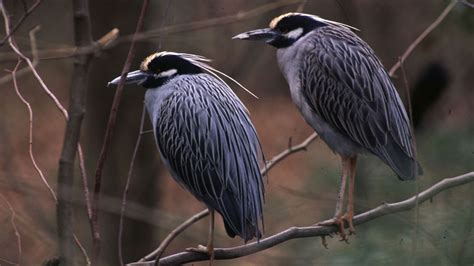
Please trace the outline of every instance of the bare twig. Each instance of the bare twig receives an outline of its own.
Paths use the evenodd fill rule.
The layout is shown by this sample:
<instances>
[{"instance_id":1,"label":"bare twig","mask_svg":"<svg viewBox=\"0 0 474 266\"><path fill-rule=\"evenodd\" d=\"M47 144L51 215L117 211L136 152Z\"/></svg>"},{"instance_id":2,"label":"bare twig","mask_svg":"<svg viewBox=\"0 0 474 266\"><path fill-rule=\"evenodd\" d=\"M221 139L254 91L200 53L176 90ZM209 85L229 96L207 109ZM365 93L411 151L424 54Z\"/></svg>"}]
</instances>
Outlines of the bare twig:
<instances>
[{"instance_id":1,"label":"bare twig","mask_svg":"<svg viewBox=\"0 0 474 266\"><path fill-rule=\"evenodd\" d=\"M292 239L322 236L329 236L337 231L337 227L327 226L320 226L315 225L303 227L291 227L283 231L269 237L262 239L258 242L253 242L248 244L230 248L214 248L214 259L219 260L233 259L249 255L267 249L285 242ZM375 208L355 216L353 220L355 225L363 224L386 215L409 210L415 207L417 196L413 196L403 201L392 203L385 203ZM463 175L444 179L418 194L418 200L420 204L434 197L439 193L448 189L466 184L474 181L474 172L470 172ZM186 251L165 257L159 260L160 265L176 265L193 262L207 260L209 255L199 253ZM128 264L135 266L154 265L152 260L147 262L140 262Z\"/></svg>"},{"instance_id":2,"label":"bare twig","mask_svg":"<svg viewBox=\"0 0 474 266\"><path fill-rule=\"evenodd\" d=\"M100 196L101 184L101 180L103 168L107 156L109 143L112 138L115 126L118 108L119 106L124 86L124 82L131 65L131 62L134 56L135 50L135 37L131 43L129 51L122 71L121 78L117 87L112 106L107 126L103 144L97 165L95 176L94 192L92 206L92 225L96 234L93 235L93 262L97 262L100 251L100 238L98 216L98 208ZM142 8L135 32L135 36L142 30L145 14L150 0L144 0L143 3Z\"/></svg>"},{"instance_id":3,"label":"bare twig","mask_svg":"<svg viewBox=\"0 0 474 266\"><path fill-rule=\"evenodd\" d=\"M396 71L400 68L401 64L405 61L412 52L429 34L432 31L441 23L453 8L459 0L452 0L451 2L442 12L437 18L437 19L430 24L415 40L411 43L394 66L389 70L389 75L393 77Z\"/></svg>"},{"instance_id":4,"label":"bare twig","mask_svg":"<svg viewBox=\"0 0 474 266\"><path fill-rule=\"evenodd\" d=\"M1 258L0 257L0 262L2 262L13 265L17 265L17 263L11 261Z\"/></svg>"},{"instance_id":5,"label":"bare twig","mask_svg":"<svg viewBox=\"0 0 474 266\"><path fill-rule=\"evenodd\" d=\"M471 3L466 0L459 0L459 2L467 6L467 7L474 8L474 3Z\"/></svg>"},{"instance_id":6,"label":"bare twig","mask_svg":"<svg viewBox=\"0 0 474 266\"><path fill-rule=\"evenodd\" d=\"M38 0L29 8L28 8L22 16L14 26L10 28L8 33L6 35L0 42L0 46L3 46L5 43L9 38L19 27L26 19L29 15L33 13L33 12L42 2L42 0Z\"/></svg>"},{"instance_id":7,"label":"bare twig","mask_svg":"<svg viewBox=\"0 0 474 266\"><path fill-rule=\"evenodd\" d=\"M141 118L140 126L135 146L130 164L126 182L125 188L123 193L119 224L118 243L118 252L120 265L124 265L123 260L122 244L123 228L123 219L127 201L127 197L130 183L132 175L134 165L136 157L143 133L144 124L146 113L146 108L144 104L143 107Z\"/></svg>"},{"instance_id":8,"label":"bare twig","mask_svg":"<svg viewBox=\"0 0 474 266\"><path fill-rule=\"evenodd\" d=\"M308 146L318 137L318 133L314 132L307 138L302 142L299 144L295 146L289 145L289 148L283 151L274 157L269 161L266 163L265 168L261 170L262 174L263 175L264 175L272 168L277 164L290 155L297 152L302 151L306 151Z\"/></svg>"},{"instance_id":9,"label":"bare twig","mask_svg":"<svg viewBox=\"0 0 474 266\"><path fill-rule=\"evenodd\" d=\"M11 74L15 91L20 100L25 104L28 110L29 116L29 153L30 159L36 171L40 176L43 183L50 193L55 202L57 202L57 198L55 193L49 184L43 172L38 165L35 158L33 151L33 112L30 104L22 95L19 90L17 82L16 74L21 62L20 58Z\"/></svg>"},{"instance_id":10,"label":"bare twig","mask_svg":"<svg viewBox=\"0 0 474 266\"><path fill-rule=\"evenodd\" d=\"M164 251L174 238L175 238L192 224L207 216L209 213L208 209L206 209L194 215L174 229L172 231L160 244L158 248L149 254L142 258L139 262L151 260L158 259L160 258ZM264 167L260 170L262 176L267 174L270 169L283 160L292 154L296 153L300 151L306 151L307 147L319 136L315 133L313 133L301 143L295 146L292 146L290 141L288 148L275 156L269 161L267 161Z\"/></svg>"},{"instance_id":11,"label":"bare twig","mask_svg":"<svg viewBox=\"0 0 474 266\"><path fill-rule=\"evenodd\" d=\"M31 107L24 97L19 93L18 87L16 83L16 77L15 72L17 72L17 69L21 60L27 61L28 66L33 73L36 79L38 80L42 87L53 100L58 108L60 110L67 120L68 116L67 112L57 99L53 93L49 90L35 69L35 64L28 57L24 56L16 45L14 41L13 36L9 35L8 42L13 51L17 54L18 58L18 63L15 69L12 73L12 78L14 82L15 89L18 95L22 101L27 105L30 115L30 141L29 139L30 147L30 157L36 169L40 175L44 183L49 190L56 204L58 204L58 200L56 194L49 185L46 180L41 170L36 163L33 156L32 151L32 129L33 115ZM7 35L10 33L9 28L9 23L8 14L3 5L3 2L0 0L0 10L2 13L4 20L5 27ZM84 255L87 263L89 260L87 254L75 234L73 233L72 235L75 239L77 245L81 251ZM30 37L32 41L33 56L37 58L35 53L36 47L36 43L34 37L35 30L30 31L30 32ZM81 164L83 164L83 160L82 156L79 157Z\"/></svg>"},{"instance_id":12,"label":"bare twig","mask_svg":"<svg viewBox=\"0 0 474 266\"><path fill-rule=\"evenodd\" d=\"M40 26L37 26L32 29L31 29L29 33L31 49L32 59L32 63L35 68L38 64L39 62L38 55L38 51L37 47L36 34L41 28ZM29 66L25 66L25 67L16 71L16 78L28 73L31 72L31 68ZM7 75L1 78L0 79L0 85L7 83L11 81L13 77L12 75ZM18 60L18 56L16 53L15 55Z\"/></svg>"},{"instance_id":13,"label":"bare twig","mask_svg":"<svg viewBox=\"0 0 474 266\"><path fill-rule=\"evenodd\" d=\"M282 0L284 1L271 2L250 10L238 12L231 15L196 21L189 23L168 26L161 29L155 30L146 31L139 34L135 36L136 40L141 40L159 37L164 34L177 33L192 31L215 26L221 26L243 20L251 17L255 17L275 9L286 6L296 4L302 2L302 0ZM125 40L134 38L130 35L122 37Z\"/></svg>"},{"instance_id":14,"label":"bare twig","mask_svg":"<svg viewBox=\"0 0 474 266\"><path fill-rule=\"evenodd\" d=\"M77 234L73 234L74 241L80 250L84 257L87 266L91 265L91 262L86 250L76 235Z\"/></svg>"},{"instance_id":15,"label":"bare twig","mask_svg":"<svg viewBox=\"0 0 474 266\"><path fill-rule=\"evenodd\" d=\"M16 213L12 205L11 204L4 195L0 194L0 196L5 203L7 204L7 206L11 213L11 216L10 221L12 225L13 231L14 229L15 236L17 239L17 247L18 251L17 258L17 263L14 265L21 265L22 250L21 237L15 221Z\"/></svg>"},{"instance_id":16,"label":"bare twig","mask_svg":"<svg viewBox=\"0 0 474 266\"><path fill-rule=\"evenodd\" d=\"M296 10L296 12L303 12L304 9L307 3L307 0L303 0L298 6Z\"/></svg>"},{"instance_id":17,"label":"bare twig","mask_svg":"<svg viewBox=\"0 0 474 266\"><path fill-rule=\"evenodd\" d=\"M174 238L189 227L190 226L201 219L205 217L209 214L209 209L205 209L200 212L194 215L190 218L171 231L167 236L160 244L158 248L152 252L141 259L140 258L139 262L143 262L153 260L157 260L160 258L164 251Z\"/></svg>"}]
</instances>

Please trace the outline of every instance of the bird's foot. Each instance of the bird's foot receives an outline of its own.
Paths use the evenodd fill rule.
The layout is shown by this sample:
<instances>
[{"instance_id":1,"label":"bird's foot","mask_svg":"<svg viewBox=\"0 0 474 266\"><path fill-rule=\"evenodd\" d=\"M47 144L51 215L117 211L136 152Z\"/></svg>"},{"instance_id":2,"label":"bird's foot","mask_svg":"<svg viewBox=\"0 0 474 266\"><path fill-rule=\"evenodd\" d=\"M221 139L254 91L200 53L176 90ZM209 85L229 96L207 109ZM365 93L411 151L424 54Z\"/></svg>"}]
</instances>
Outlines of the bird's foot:
<instances>
[{"instance_id":1,"label":"bird's foot","mask_svg":"<svg viewBox=\"0 0 474 266\"><path fill-rule=\"evenodd\" d=\"M214 256L214 249L212 245L205 246L201 245L196 246L198 247L194 247L186 248L185 250L190 252L194 252L208 255L209 257L210 264L208 265L212 265L213 264Z\"/></svg>"},{"instance_id":2,"label":"bird's foot","mask_svg":"<svg viewBox=\"0 0 474 266\"><path fill-rule=\"evenodd\" d=\"M343 216L343 221L344 219L347 223L349 228L349 235L355 235L356 233L356 231L353 224L353 212L349 212L348 210Z\"/></svg>"},{"instance_id":3,"label":"bird's foot","mask_svg":"<svg viewBox=\"0 0 474 266\"><path fill-rule=\"evenodd\" d=\"M338 229L338 233L339 233L341 237L341 241L346 241L344 242L348 243L348 238L345 232L344 227L344 219L341 215L340 217L335 217L331 219L317 223L316 225L321 226L336 226Z\"/></svg>"}]
</instances>

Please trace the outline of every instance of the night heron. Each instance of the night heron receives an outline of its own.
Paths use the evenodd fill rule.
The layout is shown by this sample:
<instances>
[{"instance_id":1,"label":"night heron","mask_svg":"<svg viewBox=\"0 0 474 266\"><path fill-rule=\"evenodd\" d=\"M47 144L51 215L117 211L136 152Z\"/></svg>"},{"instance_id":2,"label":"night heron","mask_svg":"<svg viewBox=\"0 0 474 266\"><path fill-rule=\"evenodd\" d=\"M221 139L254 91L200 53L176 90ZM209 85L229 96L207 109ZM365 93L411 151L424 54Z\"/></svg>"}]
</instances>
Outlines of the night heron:
<instances>
[{"instance_id":1,"label":"night heron","mask_svg":"<svg viewBox=\"0 0 474 266\"><path fill-rule=\"evenodd\" d=\"M343 239L347 239L344 230L344 219L348 224L350 234L355 232L352 221L354 213L353 198L356 162L358 153L373 153L390 167L398 176L400 180L413 180L421 169L416 161L409 120L401 100L385 69L369 45L352 32L355 28L341 23L328 20L313 15L300 13L288 13L272 19L269 28L259 29L239 34L232 39L253 40L261 40L277 48L277 57L280 69L289 85L292 98L305 119L334 152L341 156L343 169L334 218L321 224L328 225L336 225ZM343 214L342 206L344 199L346 180L349 175L349 184L347 212Z\"/></svg>"},{"instance_id":2,"label":"night heron","mask_svg":"<svg viewBox=\"0 0 474 266\"><path fill-rule=\"evenodd\" d=\"M222 215L227 234L231 237L238 235L246 241L255 237L259 240L263 226L262 208L264 197L264 187L259 165L263 155L256 131L249 117L247 109L230 88L216 73L224 75L239 85L236 81L207 64L209 60L201 56L191 54L168 52L160 52L148 56L142 63L140 69L127 74L126 83L140 85L148 89L145 95L145 104L153 126L156 143L162 159L174 179L208 207L210 214L210 227L207 247L200 246L189 250L208 253L212 259L213 253L214 210ZM118 84L120 77L110 82L110 84ZM184 204L177 199L176 204Z\"/></svg>"}]
</instances>

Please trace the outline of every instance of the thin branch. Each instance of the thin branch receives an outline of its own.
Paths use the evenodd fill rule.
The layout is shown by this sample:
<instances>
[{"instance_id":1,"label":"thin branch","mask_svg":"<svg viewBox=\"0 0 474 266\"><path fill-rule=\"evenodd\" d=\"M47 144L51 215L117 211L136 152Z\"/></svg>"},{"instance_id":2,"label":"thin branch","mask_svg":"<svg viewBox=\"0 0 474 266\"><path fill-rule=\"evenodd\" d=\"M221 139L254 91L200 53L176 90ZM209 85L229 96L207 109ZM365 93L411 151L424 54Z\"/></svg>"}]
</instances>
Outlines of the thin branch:
<instances>
[{"instance_id":1,"label":"thin branch","mask_svg":"<svg viewBox=\"0 0 474 266\"><path fill-rule=\"evenodd\" d=\"M224 260L237 258L249 255L267 249L285 242L292 239L322 236L329 236L337 231L337 227L327 226L320 226L314 225L303 227L291 227L283 231L269 237L262 239L258 242L253 242L248 244L230 248L218 248L214 249L214 260ZM353 220L355 225L360 225L389 214L397 213L409 210L415 207L417 197L420 204L431 199L441 192L446 190L472 182L474 182L474 172L470 172L463 175L444 179L418 194L403 201L392 203L385 203L375 208L355 216ZM177 265L206 260L208 259L208 255L200 253L186 251L165 257L159 260L160 265ZM135 266L153 265L154 262L140 262L128 264Z\"/></svg>"},{"instance_id":2,"label":"thin branch","mask_svg":"<svg viewBox=\"0 0 474 266\"><path fill-rule=\"evenodd\" d=\"M155 30L146 31L137 35L135 40L141 40L148 39L156 37L160 37L162 34L177 33L192 31L215 26L217 25L221 26L243 20L252 17L256 17L260 15L275 9L290 5L296 4L302 2L302 0L283 0L285 1L271 2L250 10L238 12L234 14L226 16L219 17L187 23L175 25L168 26L161 29ZM124 39L129 39L133 36L124 36Z\"/></svg>"},{"instance_id":3,"label":"thin branch","mask_svg":"<svg viewBox=\"0 0 474 266\"><path fill-rule=\"evenodd\" d=\"M40 26L37 26L32 29L31 29L29 33L31 50L32 58L32 63L35 68L38 64L39 62L38 55L38 51L37 47L36 34L41 28ZM31 68L29 66L25 66L25 67L16 71L16 78L28 73L31 72ZM7 75L1 78L0 79L0 85L2 85L11 81L13 77L12 75ZM15 55L17 60L18 60L18 54L13 54Z\"/></svg>"},{"instance_id":4,"label":"thin branch","mask_svg":"<svg viewBox=\"0 0 474 266\"><path fill-rule=\"evenodd\" d=\"M30 159L36 171L39 175L43 183L50 193L55 202L57 202L57 198L55 193L49 184L43 172L37 163L33 151L33 112L30 104L23 96L20 92L17 82L16 74L21 63L21 59L19 59L14 69L11 73L12 78L15 91L20 100L24 103L28 110L29 118L29 153Z\"/></svg>"},{"instance_id":5,"label":"thin branch","mask_svg":"<svg viewBox=\"0 0 474 266\"><path fill-rule=\"evenodd\" d=\"M303 0L298 6L296 10L296 12L300 12L299 13L303 12L304 9L307 3L307 0Z\"/></svg>"},{"instance_id":6,"label":"thin branch","mask_svg":"<svg viewBox=\"0 0 474 266\"><path fill-rule=\"evenodd\" d=\"M91 265L91 262L86 250L76 235L77 234L73 234L74 241L80 250L82 254L83 255L86 262L86 265L89 266Z\"/></svg>"},{"instance_id":7,"label":"thin branch","mask_svg":"<svg viewBox=\"0 0 474 266\"><path fill-rule=\"evenodd\" d=\"M190 218L171 231L166 238L162 241L157 249L152 252L141 259L140 258L139 262L151 261L152 260L159 259L163 253L164 251L171 242L176 237L190 226L201 219L205 217L209 214L209 209L205 209L200 212L194 215Z\"/></svg>"},{"instance_id":8,"label":"thin branch","mask_svg":"<svg viewBox=\"0 0 474 266\"><path fill-rule=\"evenodd\" d=\"M271 159L271 160L266 163L265 167L261 170L263 176L264 175L270 170L270 169L290 155L297 152L302 151L306 151L308 146L318 137L318 133L314 132L301 143L299 145L293 146L290 144L288 149L285 150Z\"/></svg>"},{"instance_id":9,"label":"thin branch","mask_svg":"<svg viewBox=\"0 0 474 266\"><path fill-rule=\"evenodd\" d=\"M29 15L33 13L33 12L42 2L42 0L38 0L29 8L28 8L19 20L13 27L9 28L9 32L6 35L0 42L0 47L3 46L12 34L14 34L19 27L26 19Z\"/></svg>"},{"instance_id":10,"label":"thin branch","mask_svg":"<svg viewBox=\"0 0 474 266\"><path fill-rule=\"evenodd\" d=\"M146 113L146 107L144 104L142 112L140 125L138 134L135 146L130 164L126 182L125 188L123 193L119 224L118 245L118 253L120 265L124 265L123 260L122 244L123 228L123 221L124 213L126 208L127 198L129 187L131 180L134 165L143 133L144 124Z\"/></svg>"},{"instance_id":11,"label":"thin branch","mask_svg":"<svg viewBox=\"0 0 474 266\"><path fill-rule=\"evenodd\" d=\"M474 8L474 3L471 3L466 0L459 0L459 2L467 6L467 7Z\"/></svg>"},{"instance_id":12,"label":"thin branch","mask_svg":"<svg viewBox=\"0 0 474 266\"><path fill-rule=\"evenodd\" d=\"M17 259L17 263L14 265L21 265L22 251L21 236L19 232L18 228L15 221L16 213L13 207L4 195L0 194L0 196L7 205L9 210L10 210L11 214L10 222L11 222L13 230L14 230L15 236L17 239L17 246L18 250Z\"/></svg>"},{"instance_id":13,"label":"thin branch","mask_svg":"<svg viewBox=\"0 0 474 266\"><path fill-rule=\"evenodd\" d=\"M160 244L158 248L138 261L141 262L151 260L159 259L167 247L171 242L175 238L192 224L207 216L209 213L208 209L206 209L194 215L174 229L168 235ZM275 156L270 160L266 162L265 166L260 170L262 176L267 174L269 170L289 156L300 151L306 151L308 146L318 137L317 133L313 133L301 143L295 146L292 146L290 141L288 149L281 152Z\"/></svg>"},{"instance_id":14,"label":"thin branch","mask_svg":"<svg viewBox=\"0 0 474 266\"><path fill-rule=\"evenodd\" d=\"M401 64L405 61L415 48L430 34L445 18L453 8L459 0L452 0L450 4L446 7L438 17L411 43L401 57L397 62L389 71L389 76L393 77L396 71L400 68Z\"/></svg>"},{"instance_id":15,"label":"thin branch","mask_svg":"<svg viewBox=\"0 0 474 266\"><path fill-rule=\"evenodd\" d=\"M100 198L102 171L107 157L108 149L110 142L112 138L115 126L118 109L123 91L125 80L127 73L130 69L131 63L135 53L135 37L131 43L129 51L122 71L121 78L117 87L112 106L107 126L103 144L96 168L94 190L92 206L92 225L96 234L93 235L93 262L97 262L100 251L100 239L98 215L98 207ZM135 35L136 35L142 30L146 11L149 4L149 0L144 0L136 28Z\"/></svg>"}]
</instances>

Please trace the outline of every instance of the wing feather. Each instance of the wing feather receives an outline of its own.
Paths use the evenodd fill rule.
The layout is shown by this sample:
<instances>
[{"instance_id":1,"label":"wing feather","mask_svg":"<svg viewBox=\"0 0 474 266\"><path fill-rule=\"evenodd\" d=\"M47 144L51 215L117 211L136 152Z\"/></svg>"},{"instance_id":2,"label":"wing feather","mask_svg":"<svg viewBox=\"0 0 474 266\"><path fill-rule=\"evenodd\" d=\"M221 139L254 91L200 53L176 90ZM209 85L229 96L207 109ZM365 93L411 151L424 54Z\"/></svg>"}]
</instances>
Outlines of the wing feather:
<instances>
[{"instance_id":1,"label":"wing feather","mask_svg":"<svg viewBox=\"0 0 474 266\"><path fill-rule=\"evenodd\" d=\"M304 97L315 112L340 133L379 157L389 165L403 179L412 179L416 176L413 171L414 157L412 137L407 114L394 86L387 73L371 48L356 35L349 30L338 27L330 26L319 28L313 32L308 44L305 48L304 64L299 73Z\"/></svg>"},{"instance_id":2,"label":"wing feather","mask_svg":"<svg viewBox=\"0 0 474 266\"><path fill-rule=\"evenodd\" d=\"M175 86L173 93L165 100L159 109L160 113L155 124L157 144L164 160L171 169L173 177L196 197L217 211L222 215L230 235L239 235L247 241L255 236L260 238L263 198L263 183L259 168L259 161L262 154L257 135L244 106L226 84L208 74L200 74L179 77L176 81L165 86Z\"/></svg>"}]
</instances>

